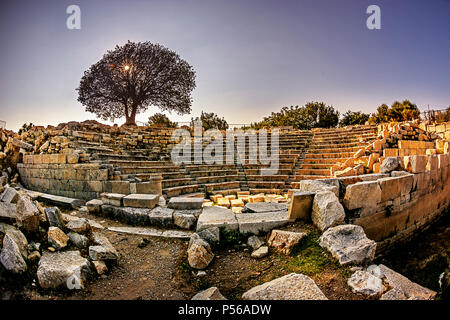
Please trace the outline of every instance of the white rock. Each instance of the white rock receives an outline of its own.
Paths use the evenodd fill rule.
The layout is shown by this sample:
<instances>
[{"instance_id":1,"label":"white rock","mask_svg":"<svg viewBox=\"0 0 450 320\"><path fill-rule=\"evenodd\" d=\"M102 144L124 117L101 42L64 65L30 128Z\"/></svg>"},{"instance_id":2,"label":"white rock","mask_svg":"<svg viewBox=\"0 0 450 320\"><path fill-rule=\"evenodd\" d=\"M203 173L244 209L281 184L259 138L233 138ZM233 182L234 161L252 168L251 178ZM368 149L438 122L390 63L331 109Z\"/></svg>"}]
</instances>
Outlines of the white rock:
<instances>
[{"instance_id":1,"label":"white rock","mask_svg":"<svg viewBox=\"0 0 450 320\"><path fill-rule=\"evenodd\" d=\"M0 263L4 266L6 270L16 274L24 273L27 269L27 265L18 246L11 236L7 233L3 240L3 247L0 253Z\"/></svg>"},{"instance_id":2,"label":"white rock","mask_svg":"<svg viewBox=\"0 0 450 320\"><path fill-rule=\"evenodd\" d=\"M201 239L195 239L187 251L188 255L188 262L190 266L196 269L204 269L210 264L214 257L211 248L207 242Z\"/></svg>"},{"instance_id":3,"label":"white rock","mask_svg":"<svg viewBox=\"0 0 450 320\"><path fill-rule=\"evenodd\" d=\"M226 300L226 299L220 292L217 287L211 287L196 294L191 300Z\"/></svg>"},{"instance_id":4,"label":"white rock","mask_svg":"<svg viewBox=\"0 0 450 320\"><path fill-rule=\"evenodd\" d=\"M356 271L348 280L348 284L352 289L353 292L362 294L370 296L380 296L384 288L382 280L379 278L366 271Z\"/></svg>"},{"instance_id":5,"label":"white rock","mask_svg":"<svg viewBox=\"0 0 450 320\"><path fill-rule=\"evenodd\" d=\"M318 192L314 197L311 217L313 222L319 229L323 231L330 227L338 225L344 222L345 212L343 207L334 193L330 191L325 191L321 192Z\"/></svg>"},{"instance_id":6,"label":"white rock","mask_svg":"<svg viewBox=\"0 0 450 320\"><path fill-rule=\"evenodd\" d=\"M261 246L261 247L252 252L251 257L253 258L257 258L257 259L265 257L268 255L269 251L267 246Z\"/></svg>"}]
</instances>

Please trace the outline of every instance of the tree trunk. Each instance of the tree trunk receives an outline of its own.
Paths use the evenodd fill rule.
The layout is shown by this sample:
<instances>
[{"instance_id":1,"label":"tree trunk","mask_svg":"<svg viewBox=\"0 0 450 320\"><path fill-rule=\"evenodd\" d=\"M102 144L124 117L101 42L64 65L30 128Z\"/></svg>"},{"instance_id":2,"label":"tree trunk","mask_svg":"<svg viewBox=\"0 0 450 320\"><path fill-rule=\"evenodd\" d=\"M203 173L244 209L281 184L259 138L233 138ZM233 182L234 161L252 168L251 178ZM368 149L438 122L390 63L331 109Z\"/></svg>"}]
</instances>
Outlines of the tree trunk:
<instances>
[{"instance_id":1,"label":"tree trunk","mask_svg":"<svg viewBox=\"0 0 450 320\"><path fill-rule=\"evenodd\" d=\"M130 115L128 115L128 112L125 112L126 119L125 126L136 126L135 118L136 116L137 107L132 107L132 110Z\"/></svg>"}]
</instances>

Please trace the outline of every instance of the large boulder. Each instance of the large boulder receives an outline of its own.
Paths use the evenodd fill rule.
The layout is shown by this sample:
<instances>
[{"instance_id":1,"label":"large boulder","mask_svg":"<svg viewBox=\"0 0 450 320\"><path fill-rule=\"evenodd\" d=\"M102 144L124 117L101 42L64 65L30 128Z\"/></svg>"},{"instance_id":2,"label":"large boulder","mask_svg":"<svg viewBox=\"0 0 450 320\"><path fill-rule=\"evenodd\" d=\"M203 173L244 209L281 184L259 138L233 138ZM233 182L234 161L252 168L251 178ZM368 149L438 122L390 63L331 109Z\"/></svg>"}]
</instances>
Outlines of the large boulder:
<instances>
[{"instance_id":1,"label":"large boulder","mask_svg":"<svg viewBox=\"0 0 450 320\"><path fill-rule=\"evenodd\" d=\"M187 252L188 254L188 262L190 266L196 269L204 269L210 264L214 257L210 245L205 241L201 239L194 239Z\"/></svg>"},{"instance_id":2,"label":"large boulder","mask_svg":"<svg viewBox=\"0 0 450 320\"><path fill-rule=\"evenodd\" d=\"M3 239L3 247L0 253L0 262L5 268L7 270L13 273L18 274L24 273L27 269L27 265L22 254L21 250L18 245L14 240L12 236L8 232Z\"/></svg>"},{"instance_id":3,"label":"large boulder","mask_svg":"<svg viewBox=\"0 0 450 320\"><path fill-rule=\"evenodd\" d=\"M197 293L191 300L228 300L222 295L217 287L211 287L207 289Z\"/></svg>"},{"instance_id":4,"label":"large boulder","mask_svg":"<svg viewBox=\"0 0 450 320\"><path fill-rule=\"evenodd\" d=\"M341 225L329 229L322 234L319 242L321 246L329 250L332 254L338 260L341 265L354 264L356 265L371 262L374 258L376 247L376 242L367 238L362 227L355 225Z\"/></svg>"},{"instance_id":5,"label":"large boulder","mask_svg":"<svg viewBox=\"0 0 450 320\"><path fill-rule=\"evenodd\" d=\"M249 290L242 295L242 298L246 300L327 300L326 297L311 278L302 274L292 273L255 287Z\"/></svg>"},{"instance_id":6,"label":"large boulder","mask_svg":"<svg viewBox=\"0 0 450 320\"><path fill-rule=\"evenodd\" d=\"M79 233L85 234L90 232L91 228L88 220L84 218L75 218L77 219L72 219L67 223L66 227L70 230L74 232Z\"/></svg>"},{"instance_id":7,"label":"large boulder","mask_svg":"<svg viewBox=\"0 0 450 320\"><path fill-rule=\"evenodd\" d=\"M80 249L84 249L87 248L89 240L88 239L86 236L73 232L69 232L67 235L69 239L76 247Z\"/></svg>"},{"instance_id":8,"label":"large boulder","mask_svg":"<svg viewBox=\"0 0 450 320\"><path fill-rule=\"evenodd\" d=\"M300 180L298 184L298 190L300 191L304 191L316 193L324 191L330 191L334 193L338 198L339 194L339 188L338 186L329 184L322 181L312 180Z\"/></svg>"},{"instance_id":9,"label":"large boulder","mask_svg":"<svg viewBox=\"0 0 450 320\"><path fill-rule=\"evenodd\" d=\"M37 276L39 283L42 288L50 288L54 289L62 287L72 289L80 289L84 288L84 282L91 269L89 261L81 256L79 251L68 251L66 252L53 253L45 252L41 258L38 265Z\"/></svg>"},{"instance_id":10,"label":"large boulder","mask_svg":"<svg viewBox=\"0 0 450 320\"><path fill-rule=\"evenodd\" d=\"M307 233L301 232L295 232L279 230L272 230L271 234L269 238L268 243L271 247L273 247L278 251L288 255L291 251L293 247L299 243L301 239L305 237Z\"/></svg>"},{"instance_id":11,"label":"large boulder","mask_svg":"<svg viewBox=\"0 0 450 320\"><path fill-rule=\"evenodd\" d=\"M316 193L314 197L311 217L313 222L320 230L324 231L330 227L338 225L344 222L345 216L345 211L338 198L333 192L329 191L324 191Z\"/></svg>"}]
</instances>

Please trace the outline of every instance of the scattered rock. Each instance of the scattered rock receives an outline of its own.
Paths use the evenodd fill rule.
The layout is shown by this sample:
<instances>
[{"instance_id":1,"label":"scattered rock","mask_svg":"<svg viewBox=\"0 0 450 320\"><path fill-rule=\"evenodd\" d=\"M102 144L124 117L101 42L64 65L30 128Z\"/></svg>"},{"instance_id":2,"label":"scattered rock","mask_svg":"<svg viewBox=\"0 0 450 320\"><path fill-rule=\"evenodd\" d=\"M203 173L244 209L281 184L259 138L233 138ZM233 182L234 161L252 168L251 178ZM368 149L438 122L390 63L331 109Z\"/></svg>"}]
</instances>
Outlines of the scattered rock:
<instances>
[{"instance_id":1,"label":"scattered rock","mask_svg":"<svg viewBox=\"0 0 450 320\"><path fill-rule=\"evenodd\" d=\"M90 225L87 219L81 218L76 218L78 219L73 219L67 223L66 227L72 231L78 233L80 233L85 234L90 232Z\"/></svg>"},{"instance_id":2,"label":"scattered rock","mask_svg":"<svg viewBox=\"0 0 450 320\"><path fill-rule=\"evenodd\" d=\"M103 201L99 199L94 199L87 202L86 205L87 208L90 213L97 214L101 212L101 206L103 205Z\"/></svg>"},{"instance_id":3,"label":"scattered rock","mask_svg":"<svg viewBox=\"0 0 450 320\"><path fill-rule=\"evenodd\" d=\"M278 251L288 255L291 251L293 247L299 243L302 238L306 236L306 233L300 232L302 233L286 231L278 230L272 230L272 232L267 243L271 246L277 249Z\"/></svg>"},{"instance_id":4,"label":"scattered rock","mask_svg":"<svg viewBox=\"0 0 450 320\"><path fill-rule=\"evenodd\" d=\"M174 211L173 216L174 224L179 227L183 229L188 229L186 230L194 229L195 226L197 221L196 217L194 215L190 214L183 213L183 211Z\"/></svg>"},{"instance_id":5,"label":"scattered rock","mask_svg":"<svg viewBox=\"0 0 450 320\"><path fill-rule=\"evenodd\" d=\"M47 234L48 236L48 241L56 250L60 250L66 247L69 240L69 238L62 230L57 227L50 227Z\"/></svg>"},{"instance_id":6,"label":"scattered rock","mask_svg":"<svg viewBox=\"0 0 450 320\"><path fill-rule=\"evenodd\" d=\"M333 192L329 191L324 191L316 193L314 197L311 217L313 222L320 230L324 231L330 227L335 226L344 222L345 215L345 211L343 207L340 203L338 198Z\"/></svg>"},{"instance_id":7,"label":"scattered rock","mask_svg":"<svg viewBox=\"0 0 450 320\"><path fill-rule=\"evenodd\" d=\"M269 251L267 246L261 246L261 247L252 252L251 257L253 258L257 258L257 259L265 257L268 255Z\"/></svg>"},{"instance_id":8,"label":"scattered rock","mask_svg":"<svg viewBox=\"0 0 450 320\"><path fill-rule=\"evenodd\" d=\"M220 292L217 287L211 287L196 294L191 300L227 300Z\"/></svg>"},{"instance_id":9,"label":"scattered rock","mask_svg":"<svg viewBox=\"0 0 450 320\"><path fill-rule=\"evenodd\" d=\"M0 198L0 201L7 203L17 203L19 196L18 192L13 188L11 187L6 187L2 194Z\"/></svg>"},{"instance_id":10,"label":"scattered rock","mask_svg":"<svg viewBox=\"0 0 450 320\"><path fill-rule=\"evenodd\" d=\"M23 227L26 231L31 232L37 232L39 229L39 211L38 209L29 197L24 195L20 195L17 204L17 221L19 225Z\"/></svg>"},{"instance_id":11,"label":"scattered rock","mask_svg":"<svg viewBox=\"0 0 450 320\"><path fill-rule=\"evenodd\" d=\"M302 274L292 273L255 287L249 290L242 295L242 298L246 300L327 300L326 297L311 278Z\"/></svg>"},{"instance_id":12,"label":"scattered rock","mask_svg":"<svg viewBox=\"0 0 450 320\"><path fill-rule=\"evenodd\" d=\"M138 245L139 248L143 248L147 246L148 245L150 241L146 238L142 238L139 244Z\"/></svg>"},{"instance_id":13,"label":"scattered rock","mask_svg":"<svg viewBox=\"0 0 450 320\"><path fill-rule=\"evenodd\" d=\"M45 252L39 262L37 273L37 277L40 285L43 288L52 288L54 289L62 287L73 289L80 289L84 288L84 282L90 270L90 266L89 261L81 256L79 251L66 251L68 252L52 253Z\"/></svg>"},{"instance_id":14,"label":"scattered rock","mask_svg":"<svg viewBox=\"0 0 450 320\"><path fill-rule=\"evenodd\" d=\"M367 238L362 227L355 225L341 225L329 229L323 233L320 239L320 245L329 250L336 259L338 259L341 265L354 264L363 264L372 261L374 257L376 248L376 242Z\"/></svg>"},{"instance_id":15,"label":"scattered rock","mask_svg":"<svg viewBox=\"0 0 450 320\"><path fill-rule=\"evenodd\" d=\"M101 260L118 260L118 253L106 237L94 231L93 236L93 241L95 245L89 247L89 256L92 260L96 261Z\"/></svg>"},{"instance_id":16,"label":"scattered rock","mask_svg":"<svg viewBox=\"0 0 450 320\"><path fill-rule=\"evenodd\" d=\"M84 249L87 248L88 244L88 239L86 236L73 232L69 232L67 235L69 239L76 247L80 249Z\"/></svg>"},{"instance_id":17,"label":"scattered rock","mask_svg":"<svg viewBox=\"0 0 450 320\"><path fill-rule=\"evenodd\" d=\"M18 246L12 237L7 233L3 239L3 247L0 253L0 262L5 268L7 270L13 273L18 274L24 273L27 269L27 265Z\"/></svg>"},{"instance_id":18,"label":"scattered rock","mask_svg":"<svg viewBox=\"0 0 450 320\"><path fill-rule=\"evenodd\" d=\"M384 288L382 280L379 278L366 271L356 271L348 280L348 284L352 289L353 292L362 294L374 297L374 296L378 296L382 293Z\"/></svg>"},{"instance_id":19,"label":"scattered rock","mask_svg":"<svg viewBox=\"0 0 450 320\"><path fill-rule=\"evenodd\" d=\"M35 251L31 252L28 256L28 259L27 260L32 263L36 263L40 260L41 256L42 255L38 252L40 251Z\"/></svg>"},{"instance_id":20,"label":"scattered rock","mask_svg":"<svg viewBox=\"0 0 450 320\"><path fill-rule=\"evenodd\" d=\"M261 247L264 243L264 242L260 240L257 236L250 236L247 241L247 244L254 250L256 250Z\"/></svg>"},{"instance_id":21,"label":"scattered rock","mask_svg":"<svg viewBox=\"0 0 450 320\"><path fill-rule=\"evenodd\" d=\"M108 270L107 266L106 265L103 261L92 261L93 265L98 275L100 275L105 274Z\"/></svg>"},{"instance_id":22,"label":"scattered rock","mask_svg":"<svg viewBox=\"0 0 450 320\"><path fill-rule=\"evenodd\" d=\"M64 229L65 225L60 211L58 207L49 207L51 208L46 208L44 209L46 218L48 222L51 227L57 227L61 229Z\"/></svg>"},{"instance_id":23,"label":"scattered rock","mask_svg":"<svg viewBox=\"0 0 450 320\"><path fill-rule=\"evenodd\" d=\"M386 292L381 296L380 300L407 300L407 298L401 289L395 288L393 288Z\"/></svg>"},{"instance_id":24,"label":"scattered rock","mask_svg":"<svg viewBox=\"0 0 450 320\"><path fill-rule=\"evenodd\" d=\"M196 269L204 269L210 264L214 257L210 245L205 241L201 239L195 239L191 245L188 250L188 261L190 266Z\"/></svg>"},{"instance_id":25,"label":"scattered rock","mask_svg":"<svg viewBox=\"0 0 450 320\"><path fill-rule=\"evenodd\" d=\"M205 229L201 231L198 232L199 237L204 240L210 244L210 246L214 248L216 246L220 243L220 229L216 227L210 227L212 228Z\"/></svg>"},{"instance_id":26,"label":"scattered rock","mask_svg":"<svg viewBox=\"0 0 450 320\"><path fill-rule=\"evenodd\" d=\"M384 159L380 167L380 173L389 173L399 168L400 163L397 157L388 157Z\"/></svg>"}]
</instances>

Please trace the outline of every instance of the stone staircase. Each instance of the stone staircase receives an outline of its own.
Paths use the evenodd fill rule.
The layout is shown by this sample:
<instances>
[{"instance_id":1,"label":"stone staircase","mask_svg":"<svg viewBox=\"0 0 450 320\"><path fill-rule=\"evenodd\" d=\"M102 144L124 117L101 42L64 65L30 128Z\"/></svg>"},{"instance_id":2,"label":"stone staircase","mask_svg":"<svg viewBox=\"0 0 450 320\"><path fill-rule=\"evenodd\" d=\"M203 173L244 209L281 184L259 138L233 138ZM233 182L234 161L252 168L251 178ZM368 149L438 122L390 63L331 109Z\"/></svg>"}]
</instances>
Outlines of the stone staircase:
<instances>
[{"instance_id":1,"label":"stone staircase","mask_svg":"<svg viewBox=\"0 0 450 320\"><path fill-rule=\"evenodd\" d=\"M294 177L292 178L291 185L294 189L298 187L298 181L306 179L320 179L330 177L330 168L338 163L343 162L350 157L361 148L367 146L372 141L376 139L377 130L377 126L355 126L346 128L322 129L315 131L308 149L304 157L295 169Z\"/></svg>"}]
</instances>

